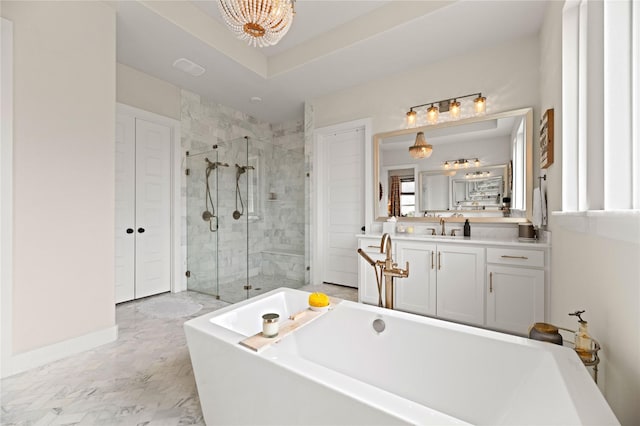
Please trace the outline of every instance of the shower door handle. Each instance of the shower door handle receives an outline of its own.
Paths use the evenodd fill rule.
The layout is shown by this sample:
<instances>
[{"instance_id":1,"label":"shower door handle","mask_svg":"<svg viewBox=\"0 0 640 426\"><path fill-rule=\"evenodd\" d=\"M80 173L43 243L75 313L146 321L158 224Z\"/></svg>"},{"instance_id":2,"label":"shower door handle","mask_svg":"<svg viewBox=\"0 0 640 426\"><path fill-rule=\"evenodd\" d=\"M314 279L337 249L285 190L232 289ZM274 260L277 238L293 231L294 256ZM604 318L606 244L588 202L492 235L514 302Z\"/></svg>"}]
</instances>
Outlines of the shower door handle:
<instances>
[{"instance_id":1,"label":"shower door handle","mask_svg":"<svg viewBox=\"0 0 640 426\"><path fill-rule=\"evenodd\" d=\"M141 227L139 228L138 229L138 233L144 233L145 231L145 229Z\"/></svg>"},{"instance_id":2,"label":"shower door handle","mask_svg":"<svg viewBox=\"0 0 640 426\"><path fill-rule=\"evenodd\" d=\"M135 231L131 228L127 228L126 231L127 234L131 234Z\"/></svg>"}]
</instances>

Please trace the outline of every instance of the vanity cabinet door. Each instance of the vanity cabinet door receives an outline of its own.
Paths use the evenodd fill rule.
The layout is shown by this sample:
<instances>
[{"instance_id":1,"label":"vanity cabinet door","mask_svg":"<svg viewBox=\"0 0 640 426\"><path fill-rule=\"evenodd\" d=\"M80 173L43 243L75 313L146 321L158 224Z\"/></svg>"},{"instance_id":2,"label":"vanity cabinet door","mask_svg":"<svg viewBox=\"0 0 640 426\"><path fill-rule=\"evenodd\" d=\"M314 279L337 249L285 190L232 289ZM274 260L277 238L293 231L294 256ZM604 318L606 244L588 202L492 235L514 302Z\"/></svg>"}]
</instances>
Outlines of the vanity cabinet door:
<instances>
[{"instance_id":1,"label":"vanity cabinet door","mask_svg":"<svg viewBox=\"0 0 640 426\"><path fill-rule=\"evenodd\" d=\"M436 316L436 245L419 242L404 241L397 243L396 260L399 268L405 268L407 261L409 265L409 277L395 280L394 293L394 301L395 309L418 314Z\"/></svg>"},{"instance_id":2,"label":"vanity cabinet door","mask_svg":"<svg viewBox=\"0 0 640 426\"><path fill-rule=\"evenodd\" d=\"M533 323L544 321L544 270L496 265L487 265L487 321L486 325L491 328L516 333L522 335L527 335L529 328Z\"/></svg>"},{"instance_id":3,"label":"vanity cabinet door","mask_svg":"<svg viewBox=\"0 0 640 426\"><path fill-rule=\"evenodd\" d=\"M365 259L358 255L358 260L359 264L358 271L358 302L378 306L378 290L375 270ZM374 261L385 259L385 254L380 253L380 239L363 239L360 239L359 247ZM382 299L384 304L384 282L382 277L381 281Z\"/></svg>"},{"instance_id":4,"label":"vanity cabinet door","mask_svg":"<svg viewBox=\"0 0 640 426\"><path fill-rule=\"evenodd\" d=\"M438 245L436 256L437 284L437 317L470 324L484 325L484 286L485 252L484 248L454 245Z\"/></svg>"}]
</instances>

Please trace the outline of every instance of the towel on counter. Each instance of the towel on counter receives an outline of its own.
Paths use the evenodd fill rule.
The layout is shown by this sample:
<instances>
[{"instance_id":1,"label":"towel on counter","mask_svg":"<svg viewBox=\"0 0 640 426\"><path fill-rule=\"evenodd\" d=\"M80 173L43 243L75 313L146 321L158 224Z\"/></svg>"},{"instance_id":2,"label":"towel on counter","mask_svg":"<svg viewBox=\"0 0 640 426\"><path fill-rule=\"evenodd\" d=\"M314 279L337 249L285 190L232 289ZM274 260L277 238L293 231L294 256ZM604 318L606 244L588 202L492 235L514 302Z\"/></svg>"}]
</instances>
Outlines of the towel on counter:
<instances>
[{"instance_id":1,"label":"towel on counter","mask_svg":"<svg viewBox=\"0 0 640 426\"><path fill-rule=\"evenodd\" d=\"M541 226L547 225L547 216L546 197L541 188L542 187L535 187L533 194L533 203L532 222L535 227L538 228Z\"/></svg>"}]
</instances>

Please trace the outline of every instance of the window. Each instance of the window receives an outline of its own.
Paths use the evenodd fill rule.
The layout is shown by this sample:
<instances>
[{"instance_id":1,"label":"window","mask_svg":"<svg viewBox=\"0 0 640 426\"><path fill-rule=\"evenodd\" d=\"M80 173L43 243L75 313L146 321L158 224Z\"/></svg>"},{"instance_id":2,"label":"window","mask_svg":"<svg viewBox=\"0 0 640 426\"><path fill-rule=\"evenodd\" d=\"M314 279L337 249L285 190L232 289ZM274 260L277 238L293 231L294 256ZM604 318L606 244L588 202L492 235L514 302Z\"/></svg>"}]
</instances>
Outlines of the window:
<instances>
[{"instance_id":1,"label":"window","mask_svg":"<svg viewBox=\"0 0 640 426\"><path fill-rule=\"evenodd\" d=\"M406 168L396 168L387 170L389 194L387 209L388 216L393 216L412 217L416 215L416 195L415 191L416 169L413 165ZM396 183L394 186L394 179Z\"/></svg>"},{"instance_id":2,"label":"window","mask_svg":"<svg viewBox=\"0 0 640 426\"><path fill-rule=\"evenodd\" d=\"M415 180L413 176L409 178L401 178L401 187L400 200L401 216L414 216L416 210L415 201Z\"/></svg>"},{"instance_id":3,"label":"window","mask_svg":"<svg viewBox=\"0 0 640 426\"><path fill-rule=\"evenodd\" d=\"M639 134L640 96L640 4L631 0L603 1L573 0L566 3L563 12L562 46L563 126L562 144L563 156L562 206L564 212L583 212L595 210L640 210L640 138Z\"/></svg>"}]
</instances>

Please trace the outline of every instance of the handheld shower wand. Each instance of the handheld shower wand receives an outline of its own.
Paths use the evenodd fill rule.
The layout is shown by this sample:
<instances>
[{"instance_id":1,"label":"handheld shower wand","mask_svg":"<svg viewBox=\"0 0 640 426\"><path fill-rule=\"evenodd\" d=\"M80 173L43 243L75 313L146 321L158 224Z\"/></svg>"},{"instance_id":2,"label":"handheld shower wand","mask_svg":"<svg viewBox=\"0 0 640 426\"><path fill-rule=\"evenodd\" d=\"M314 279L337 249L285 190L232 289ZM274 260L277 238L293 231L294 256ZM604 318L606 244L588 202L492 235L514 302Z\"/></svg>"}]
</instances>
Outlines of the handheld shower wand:
<instances>
[{"instance_id":1,"label":"handheld shower wand","mask_svg":"<svg viewBox=\"0 0 640 426\"><path fill-rule=\"evenodd\" d=\"M228 164L217 161L212 163L208 158L204 158L207 165L205 172L206 177L205 182L205 210L202 214L202 219L207 222L209 222L209 228L210 232L217 232L217 222L214 228L213 224L212 219L216 218L214 205L211 193L211 187L209 181L209 177L212 171L216 169L220 166L228 167Z\"/></svg>"},{"instance_id":2,"label":"handheld shower wand","mask_svg":"<svg viewBox=\"0 0 640 426\"><path fill-rule=\"evenodd\" d=\"M234 219L237 220L244 214L244 203L242 199L242 195L239 186L239 182L240 176L248 170L252 170L255 168L252 166L241 166L235 163L236 171L236 209L232 214ZM240 205L241 209L239 212L238 207L238 200L240 201Z\"/></svg>"}]
</instances>

